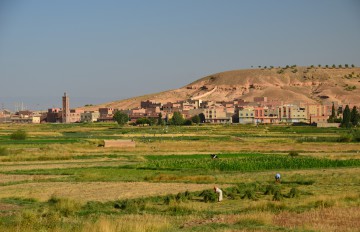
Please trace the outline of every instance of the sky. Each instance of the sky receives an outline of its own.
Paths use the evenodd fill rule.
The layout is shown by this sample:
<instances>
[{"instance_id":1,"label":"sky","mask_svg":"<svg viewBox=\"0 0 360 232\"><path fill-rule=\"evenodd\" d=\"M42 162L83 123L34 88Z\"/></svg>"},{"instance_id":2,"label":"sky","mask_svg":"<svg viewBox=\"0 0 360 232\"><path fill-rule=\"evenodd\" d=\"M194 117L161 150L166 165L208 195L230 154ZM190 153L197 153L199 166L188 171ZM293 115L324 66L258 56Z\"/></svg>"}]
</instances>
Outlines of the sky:
<instances>
[{"instance_id":1,"label":"sky","mask_svg":"<svg viewBox=\"0 0 360 232\"><path fill-rule=\"evenodd\" d=\"M54 107L61 107L61 97L66 91L70 98L70 107L78 107L87 104L97 104L179 88L207 75L224 71L262 66L337 64L354 64L360 67L360 0L207 0L127 0L63 0L59 1L37 0L0 0L0 107L15 111L21 102L26 109L43 110Z\"/></svg>"}]
</instances>

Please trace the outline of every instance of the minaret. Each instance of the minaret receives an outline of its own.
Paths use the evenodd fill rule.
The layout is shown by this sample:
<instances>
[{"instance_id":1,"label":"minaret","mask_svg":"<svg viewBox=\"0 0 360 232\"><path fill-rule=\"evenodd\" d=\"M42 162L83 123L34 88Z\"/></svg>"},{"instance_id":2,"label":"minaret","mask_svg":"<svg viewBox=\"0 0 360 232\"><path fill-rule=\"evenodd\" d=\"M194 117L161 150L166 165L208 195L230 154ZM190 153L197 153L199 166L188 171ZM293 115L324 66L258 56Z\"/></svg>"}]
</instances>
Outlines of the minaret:
<instances>
[{"instance_id":1,"label":"minaret","mask_svg":"<svg viewBox=\"0 0 360 232\"><path fill-rule=\"evenodd\" d=\"M70 121L70 112L69 101L69 97L66 93L65 91L63 98L62 96L62 107L63 105L62 112L62 123L69 123Z\"/></svg>"}]
</instances>

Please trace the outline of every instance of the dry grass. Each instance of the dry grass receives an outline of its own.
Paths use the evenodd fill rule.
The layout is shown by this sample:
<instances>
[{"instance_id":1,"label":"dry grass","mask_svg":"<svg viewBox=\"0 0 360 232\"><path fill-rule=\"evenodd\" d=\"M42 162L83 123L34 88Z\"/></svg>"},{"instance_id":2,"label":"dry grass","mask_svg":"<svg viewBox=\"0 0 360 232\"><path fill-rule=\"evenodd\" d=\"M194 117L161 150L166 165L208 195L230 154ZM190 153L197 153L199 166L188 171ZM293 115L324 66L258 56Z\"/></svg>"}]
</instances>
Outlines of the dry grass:
<instances>
[{"instance_id":1,"label":"dry grass","mask_svg":"<svg viewBox=\"0 0 360 232\"><path fill-rule=\"evenodd\" d=\"M113 231L122 232L130 232L128 231L137 232L164 231L168 231L172 227L169 221L166 217L157 215L152 215L147 214L143 215L125 215L120 217L114 218L110 216L106 216L100 217L97 221L93 223L89 222L85 223L82 230L84 232L115 232Z\"/></svg>"},{"instance_id":2,"label":"dry grass","mask_svg":"<svg viewBox=\"0 0 360 232\"><path fill-rule=\"evenodd\" d=\"M2 184L10 182L25 181L34 181L46 179L58 178L60 176L54 175L8 175L0 174L0 184Z\"/></svg>"},{"instance_id":3,"label":"dry grass","mask_svg":"<svg viewBox=\"0 0 360 232\"><path fill-rule=\"evenodd\" d=\"M262 224L267 225L271 225L273 220L274 215L272 213L268 212L249 212L247 213L240 214L222 215L217 215L211 218L205 219L200 219L190 220L185 223L180 227L185 228L209 224L230 224L240 223L243 221L256 221Z\"/></svg>"},{"instance_id":4,"label":"dry grass","mask_svg":"<svg viewBox=\"0 0 360 232\"><path fill-rule=\"evenodd\" d=\"M0 198L12 197L33 198L43 201L48 200L52 195L62 197L83 201L102 201L102 202L120 199L143 197L171 194L188 191L199 191L205 189L209 189L213 188L213 184L196 184L174 183L157 183L135 182L116 183L110 182L87 182L73 183L57 182L55 183L48 182L44 183L28 183L9 186L4 186L0 187Z\"/></svg>"},{"instance_id":5,"label":"dry grass","mask_svg":"<svg viewBox=\"0 0 360 232\"><path fill-rule=\"evenodd\" d=\"M279 214L274 217L274 224L291 229L301 229L321 231L359 231L360 225L360 207L340 208L335 207L333 208L328 208L317 210L313 210L299 214L295 213L287 212L283 212Z\"/></svg>"},{"instance_id":6,"label":"dry grass","mask_svg":"<svg viewBox=\"0 0 360 232\"><path fill-rule=\"evenodd\" d=\"M77 161L79 160L73 161L70 160L65 163L63 160L61 163L55 163L57 162L51 163L47 162L43 163L39 163L26 165L27 164L21 165L5 165L1 167L1 170L4 171L24 170L45 169L73 168L90 167L107 166L107 167L131 164L130 162L120 161L114 161L110 160L106 161L92 161L92 162L88 160L82 161Z\"/></svg>"}]
</instances>

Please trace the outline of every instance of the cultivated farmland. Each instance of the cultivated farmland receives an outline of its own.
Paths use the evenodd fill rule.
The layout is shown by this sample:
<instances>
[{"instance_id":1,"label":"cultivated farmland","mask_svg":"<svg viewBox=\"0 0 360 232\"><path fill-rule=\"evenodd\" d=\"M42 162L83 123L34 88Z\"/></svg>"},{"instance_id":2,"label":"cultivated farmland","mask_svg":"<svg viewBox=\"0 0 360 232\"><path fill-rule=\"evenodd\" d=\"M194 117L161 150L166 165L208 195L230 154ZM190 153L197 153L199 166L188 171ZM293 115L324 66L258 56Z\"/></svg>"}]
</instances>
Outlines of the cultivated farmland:
<instances>
[{"instance_id":1,"label":"cultivated farmland","mask_svg":"<svg viewBox=\"0 0 360 232\"><path fill-rule=\"evenodd\" d=\"M212 125L135 127L131 126L120 127L110 123L85 124L0 125L0 231L294 231L357 231L360 226L360 136L359 129L321 128L306 126L274 125ZM137 147L109 148L103 146L103 140L123 139L135 141ZM20 129L28 134L26 140L11 140L10 134ZM224 200L216 203L216 196L213 190L214 185L223 190ZM275 183L275 173L281 173L281 183ZM215 154L219 157L213 160L209 154Z\"/></svg>"}]
</instances>

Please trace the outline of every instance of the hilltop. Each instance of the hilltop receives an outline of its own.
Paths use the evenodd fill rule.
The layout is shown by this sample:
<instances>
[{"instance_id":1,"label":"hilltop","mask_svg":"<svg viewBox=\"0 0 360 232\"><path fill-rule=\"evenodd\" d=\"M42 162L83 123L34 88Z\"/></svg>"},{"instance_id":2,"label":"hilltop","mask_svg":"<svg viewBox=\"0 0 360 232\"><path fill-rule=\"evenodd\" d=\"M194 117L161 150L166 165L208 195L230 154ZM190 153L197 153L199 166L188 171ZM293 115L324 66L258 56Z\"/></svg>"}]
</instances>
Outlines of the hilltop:
<instances>
[{"instance_id":1,"label":"hilltop","mask_svg":"<svg viewBox=\"0 0 360 232\"><path fill-rule=\"evenodd\" d=\"M310 103L326 103L337 102L340 104L349 104L360 103L360 68L356 67L350 68L301 67L291 66L293 67L263 68L236 70L223 72L210 75L197 80L181 88L137 97L105 103L97 106L85 107L82 109L96 109L100 107L110 107L124 109L134 108L140 106L141 101L151 100L157 102L165 103L170 101L173 102L194 98L201 98L202 100L221 101L231 101L235 99L243 99L248 101L252 101L254 97L260 97L264 96L271 100L281 100L285 102L291 102L298 101Z\"/></svg>"}]
</instances>

